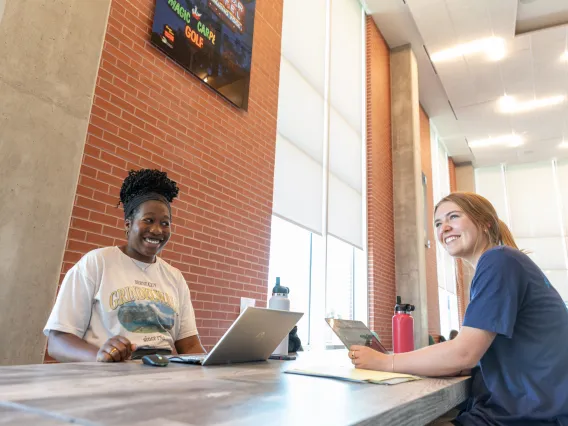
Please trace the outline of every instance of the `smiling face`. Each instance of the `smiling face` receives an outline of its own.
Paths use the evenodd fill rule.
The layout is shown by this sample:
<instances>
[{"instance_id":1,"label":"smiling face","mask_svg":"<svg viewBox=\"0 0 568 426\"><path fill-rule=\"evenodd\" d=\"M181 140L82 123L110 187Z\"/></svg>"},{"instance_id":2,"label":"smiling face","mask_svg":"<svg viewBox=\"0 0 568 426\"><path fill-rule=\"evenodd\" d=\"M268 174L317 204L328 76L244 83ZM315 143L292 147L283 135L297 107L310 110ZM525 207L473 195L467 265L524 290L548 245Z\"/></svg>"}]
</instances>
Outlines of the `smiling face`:
<instances>
[{"instance_id":1,"label":"smiling face","mask_svg":"<svg viewBox=\"0 0 568 426\"><path fill-rule=\"evenodd\" d=\"M137 260L148 263L153 263L157 254L161 251L169 239L171 234L170 225L171 220L168 208L163 202L153 200L147 201L140 205L131 218L125 220L125 224L128 235L128 239L125 253L129 256Z\"/></svg>"},{"instance_id":2,"label":"smiling face","mask_svg":"<svg viewBox=\"0 0 568 426\"><path fill-rule=\"evenodd\" d=\"M488 244L488 239L484 234L455 202L447 201L440 204L435 213L435 224L437 239L452 257L462 258L475 265L479 257Z\"/></svg>"}]
</instances>

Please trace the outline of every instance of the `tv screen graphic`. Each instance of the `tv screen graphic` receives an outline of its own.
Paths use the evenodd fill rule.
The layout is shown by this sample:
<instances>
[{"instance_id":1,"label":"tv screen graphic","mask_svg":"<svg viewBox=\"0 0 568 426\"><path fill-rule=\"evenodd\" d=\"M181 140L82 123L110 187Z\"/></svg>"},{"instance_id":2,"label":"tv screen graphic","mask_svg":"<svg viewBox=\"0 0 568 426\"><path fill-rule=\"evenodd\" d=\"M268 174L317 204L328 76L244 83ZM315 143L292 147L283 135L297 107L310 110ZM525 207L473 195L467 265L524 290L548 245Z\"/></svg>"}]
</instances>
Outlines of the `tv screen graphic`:
<instances>
[{"instance_id":1,"label":"tv screen graphic","mask_svg":"<svg viewBox=\"0 0 568 426\"><path fill-rule=\"evenodd\" d=\"M247 110L248 104L256 0L156 0L156 5L151 40L152 44L238 107Z\"/></svg>"}]
</instances>

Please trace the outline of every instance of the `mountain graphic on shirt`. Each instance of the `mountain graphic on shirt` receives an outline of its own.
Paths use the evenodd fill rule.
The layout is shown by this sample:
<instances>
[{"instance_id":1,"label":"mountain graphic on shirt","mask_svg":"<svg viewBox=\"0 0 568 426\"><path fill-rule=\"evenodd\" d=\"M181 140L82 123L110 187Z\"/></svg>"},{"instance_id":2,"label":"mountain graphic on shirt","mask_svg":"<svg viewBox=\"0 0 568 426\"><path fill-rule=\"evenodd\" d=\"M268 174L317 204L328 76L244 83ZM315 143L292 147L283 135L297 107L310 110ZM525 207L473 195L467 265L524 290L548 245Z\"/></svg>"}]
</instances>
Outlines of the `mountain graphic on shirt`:
<instances>
[{"instance_id":1,"label":"mountain graphic on shirt","mask_svg":"<svg viewBox=\"0 0 568 426\"><path fill-rule=\"evenodd\" d=\"M155 332L166 333L174 327L175 319L175 312L171 307L161 303L152 301L132 301L121 306L118 310L118 318L122 326L127 330L134 333L150 333Z\"/></svg>"}]
</instances>

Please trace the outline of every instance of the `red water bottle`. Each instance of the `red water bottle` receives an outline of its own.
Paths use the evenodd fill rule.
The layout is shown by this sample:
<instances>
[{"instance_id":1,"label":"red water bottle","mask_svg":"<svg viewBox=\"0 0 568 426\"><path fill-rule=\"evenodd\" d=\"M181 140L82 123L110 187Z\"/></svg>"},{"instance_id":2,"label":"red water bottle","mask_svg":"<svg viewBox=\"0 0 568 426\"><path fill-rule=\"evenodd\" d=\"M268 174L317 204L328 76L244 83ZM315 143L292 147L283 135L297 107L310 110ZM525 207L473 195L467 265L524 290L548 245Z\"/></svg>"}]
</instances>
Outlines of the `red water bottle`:
<instances>
[{"instance_id":1,"label":"red water bottle","mask_svg":"<svg viewBox=\"0 0 568 426\"><path fill-rule=\"evenodd\" d=\"M394 353L400 353L409 352L414 350L414 340L413 331L414 321L411 312L415 310L415 306L408 304L401 304L401 296L397 296L397 303L395 306L395 313L392 319L392 328L394 347Z\"/></svg>"}]
</instances>

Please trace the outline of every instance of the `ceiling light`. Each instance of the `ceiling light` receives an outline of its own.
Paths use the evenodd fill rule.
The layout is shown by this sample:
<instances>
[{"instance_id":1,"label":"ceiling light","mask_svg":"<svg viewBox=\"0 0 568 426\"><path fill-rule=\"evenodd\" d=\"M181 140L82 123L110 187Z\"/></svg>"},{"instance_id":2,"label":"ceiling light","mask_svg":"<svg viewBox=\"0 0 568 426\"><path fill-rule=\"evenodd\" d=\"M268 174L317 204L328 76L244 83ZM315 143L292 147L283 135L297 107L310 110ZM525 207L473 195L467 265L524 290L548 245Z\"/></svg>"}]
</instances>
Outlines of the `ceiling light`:
<instances>
[{"instance_id":1,"label":"ceiling light","mask_svg":"<svg viewBox=\"0 0 568 426\"><path fill-rule=\"evenodd\" d=\"M521 136L514 134L510 134L497 137L491 137L486 139L476 140L468 143L470 148L482 148L499 145L507 146L512 147L517 147L523 144Z\"/></svg>"},{"instance_id":2,"label":"ceiling light","mask_svg":"<svg viewBox=\"0 0 568 426\"><path fill-rule=\"evenodd\" d=\"M564 61L568 61L568 50L564 52L561 56L561 60Z\"/></svg>"},{"instance_id":3,"label":"ceiling light","mask_svg":"<svg viewBox=\"0 0 568 426\"><path fill-rule=\"evenodd\" d=\"M564 149L568 149L568 141L564 141L558 145L558 147Z\"/></svg>"},{"instance_id":4,"label":"ceiling light","mask_svg":"<svg viewBox=\"0 0 568 426\"><path fill-rule=\"evenodd\" d=\"M505 95L506 96L501 97L498 102L501 112L506 113L517 113L529 111L549 106L558 105L566 100L566 96L562 95L554 96L522 102L517 102L514 97Z\"/></svg>"},{"instance_id":5,"label":"ceiling light","mask_svg":"<svg viewBox=\"0 0 568 426\"><path fill-rule=\"evenodd\" d=\"M501 60L505 55L505 42L502 38L496 37L487 38L476 40L455 46L451 48L434 53L431 57L432 62L440 62L478 53L486 53L489 59L494 60Z\"/></svg>"}]
</instances>

